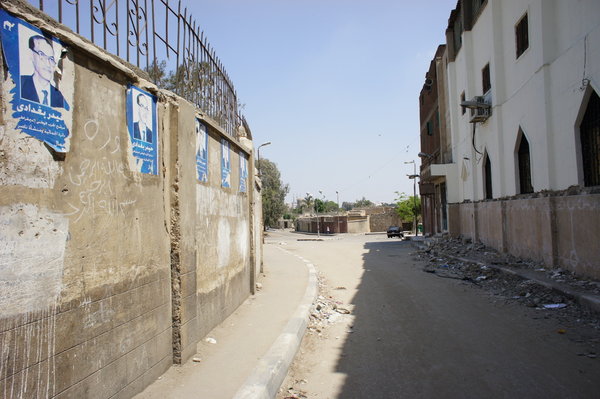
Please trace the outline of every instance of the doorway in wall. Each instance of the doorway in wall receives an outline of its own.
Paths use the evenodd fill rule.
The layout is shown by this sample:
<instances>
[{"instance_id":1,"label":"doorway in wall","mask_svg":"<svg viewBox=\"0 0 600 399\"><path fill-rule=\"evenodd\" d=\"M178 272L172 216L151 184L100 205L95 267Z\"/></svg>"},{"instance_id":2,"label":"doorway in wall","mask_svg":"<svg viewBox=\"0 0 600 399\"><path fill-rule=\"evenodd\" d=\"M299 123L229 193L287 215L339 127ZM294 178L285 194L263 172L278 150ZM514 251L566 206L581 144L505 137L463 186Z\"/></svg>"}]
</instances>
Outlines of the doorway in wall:
<instances>
[{"instance_id":1,"label":"doorway in wall","mask_svg":"<svg viewBox=\"0 0 600 399\"><path fill-rule=\"evenodd\" d=\"M600 186L600 99L597 93L593 91L590 97L580 128L581 151L583 168L584 186Z\"/></svg>"}]
</instances>

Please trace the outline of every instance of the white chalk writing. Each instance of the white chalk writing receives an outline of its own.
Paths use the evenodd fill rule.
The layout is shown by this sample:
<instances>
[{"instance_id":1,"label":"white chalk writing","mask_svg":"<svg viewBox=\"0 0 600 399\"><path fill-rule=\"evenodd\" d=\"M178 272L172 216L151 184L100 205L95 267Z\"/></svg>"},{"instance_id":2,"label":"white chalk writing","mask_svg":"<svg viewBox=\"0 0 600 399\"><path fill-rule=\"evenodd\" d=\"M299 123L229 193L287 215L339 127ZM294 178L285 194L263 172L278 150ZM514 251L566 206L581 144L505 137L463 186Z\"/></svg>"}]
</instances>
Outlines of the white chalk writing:
<instances>
[{"instance_id":1,"label":"white chalk writing","mask_svg":"<svg viewBox=\"0 0 600 399\"><path fill-rule=\"evenodd\" d=\"M83 216L94 217L98 212L110 216L124 216L127 208L135 204L136 200L119 198L113 187L115 177L126 179L125 166L120 160L104 157L93 158L82 158L80 162L71 168L68 174L70 183L78 188L77 201L67 202L70 207L70 212L66 214L70 216L76 215L74 222L78 222ZM95 152L99 155L103 152L113 154L121 152L120 141L118 136L113 137L108 129L100 129L99 123L95 120L89 120L84 125L84 133L86 141L91 143Z\"/></svg>"}]
</instances>

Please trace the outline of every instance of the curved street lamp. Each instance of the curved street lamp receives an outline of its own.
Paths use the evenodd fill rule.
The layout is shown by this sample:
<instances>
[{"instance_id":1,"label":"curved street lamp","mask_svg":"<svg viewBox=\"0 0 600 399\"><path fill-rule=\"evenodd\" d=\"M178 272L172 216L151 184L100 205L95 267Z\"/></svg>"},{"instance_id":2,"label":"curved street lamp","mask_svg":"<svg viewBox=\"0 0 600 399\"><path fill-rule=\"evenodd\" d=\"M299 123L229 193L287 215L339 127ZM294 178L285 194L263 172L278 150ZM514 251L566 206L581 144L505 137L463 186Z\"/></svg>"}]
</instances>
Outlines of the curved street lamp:
<instances>
[{"instance_id":1,"label":"curved street lamp","mask_svg":"<svg viewBox=\"0 0 600 399\"><path fill-rule=\"evenodd\" d=\"M272 144L270 141L262 144L257 147L257 161L259 168L258 172L259 176L261 176L260 163L260 148Z\"/></svg>"}]
</instances>

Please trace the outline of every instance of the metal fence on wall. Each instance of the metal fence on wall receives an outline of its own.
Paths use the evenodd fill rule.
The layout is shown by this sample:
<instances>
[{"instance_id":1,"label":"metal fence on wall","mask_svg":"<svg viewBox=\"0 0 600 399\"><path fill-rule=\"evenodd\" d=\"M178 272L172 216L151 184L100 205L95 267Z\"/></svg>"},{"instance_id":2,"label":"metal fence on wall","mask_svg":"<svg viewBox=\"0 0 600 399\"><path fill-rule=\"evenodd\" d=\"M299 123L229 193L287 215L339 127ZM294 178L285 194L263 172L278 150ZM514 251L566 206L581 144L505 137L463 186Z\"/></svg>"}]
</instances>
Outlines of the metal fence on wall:
<instances>
[{"instance_id":1,"label":"metal fence on wall","mask_svg":"<svg viewBox=\"0 0 600 399\"><path fill-rule=\"evenodd\" d=\"M37 0L37 8L106 50L147 71L154 82L160 87L171 90L196 105L219 123L229 135L234 136L236 128L241 122L235 89L222 64L208 42L206 37L187 10L181 8L181 1L157 0L57 0L51 1Z\"/></svg>"}]
</instances>

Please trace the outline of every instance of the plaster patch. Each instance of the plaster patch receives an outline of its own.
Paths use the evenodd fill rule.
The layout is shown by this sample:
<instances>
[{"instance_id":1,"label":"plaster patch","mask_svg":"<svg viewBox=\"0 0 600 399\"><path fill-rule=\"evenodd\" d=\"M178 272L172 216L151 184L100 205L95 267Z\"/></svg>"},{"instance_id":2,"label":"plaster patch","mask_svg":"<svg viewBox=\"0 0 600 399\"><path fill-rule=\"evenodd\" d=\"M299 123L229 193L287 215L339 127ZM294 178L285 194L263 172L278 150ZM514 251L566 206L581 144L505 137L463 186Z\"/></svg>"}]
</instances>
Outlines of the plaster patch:
<instances>
[{"instance_id":1,"label":"plaster patch","mask_svg":"<svg viewBox=\"0 0 600 399\"><path fill-rule=\"evenodd\" d=\"M244 197L229 193L220 188L209 187L198 183L197 188L197 202L196 206L197 214L203 216L221 216L239 218L242 213L242 205L244 201Z\"/></svg>"},{"instance_id":2,"label":"plaster patch","mask_svg":"<svg viewBox=\"0 0 600 399\"><path fill-rule=\"evenodd\" d=\"M249 252L249 229L247 220L241 220L237 226L236 238L238 242L238 250L244 264L247 259Z\"/></svg>"},{"instance_id":3,"label":"plaster patch","mask_svg":"<svg viewBox=\"0 0 600 399\"><path fill-rule=\"evenodd\" d=\"M16 125L16 120L12 119L8 119L5 126L0 126L0 185L4 186L13 185L19 185L32 188L53 188L56 179L62 172L62 168L59 162L55 161L50 153L45 147L43 143L36 139L15 129ZM7 119L9 114L4 114Z\"/></svg>"},{"instance_id":4,"label":"plaster patch","mask_svg":"<svg viewBox=\"0 0 600 399\"><path fill-rule=\"evenodd\" d=\"M217 264L219 268L227 266L229 262L230 257L231 239L231 230L230 225L228 220L224 218L221 218L218 225L217 253Z\"/></svg>"},{"instance_id":5,"label":"plaster patch","mask_svg":"<svg viewBox=\"0 0 600 399\"><path fill-rule=\"evenodd\" d=\"M40 209L32 204L17 204L10 206L0 206L0 313L3 317L46 309L54 305L61 291L65 251L68 232L68 218L63 215Z\"/></svg>"}]
</instances>

